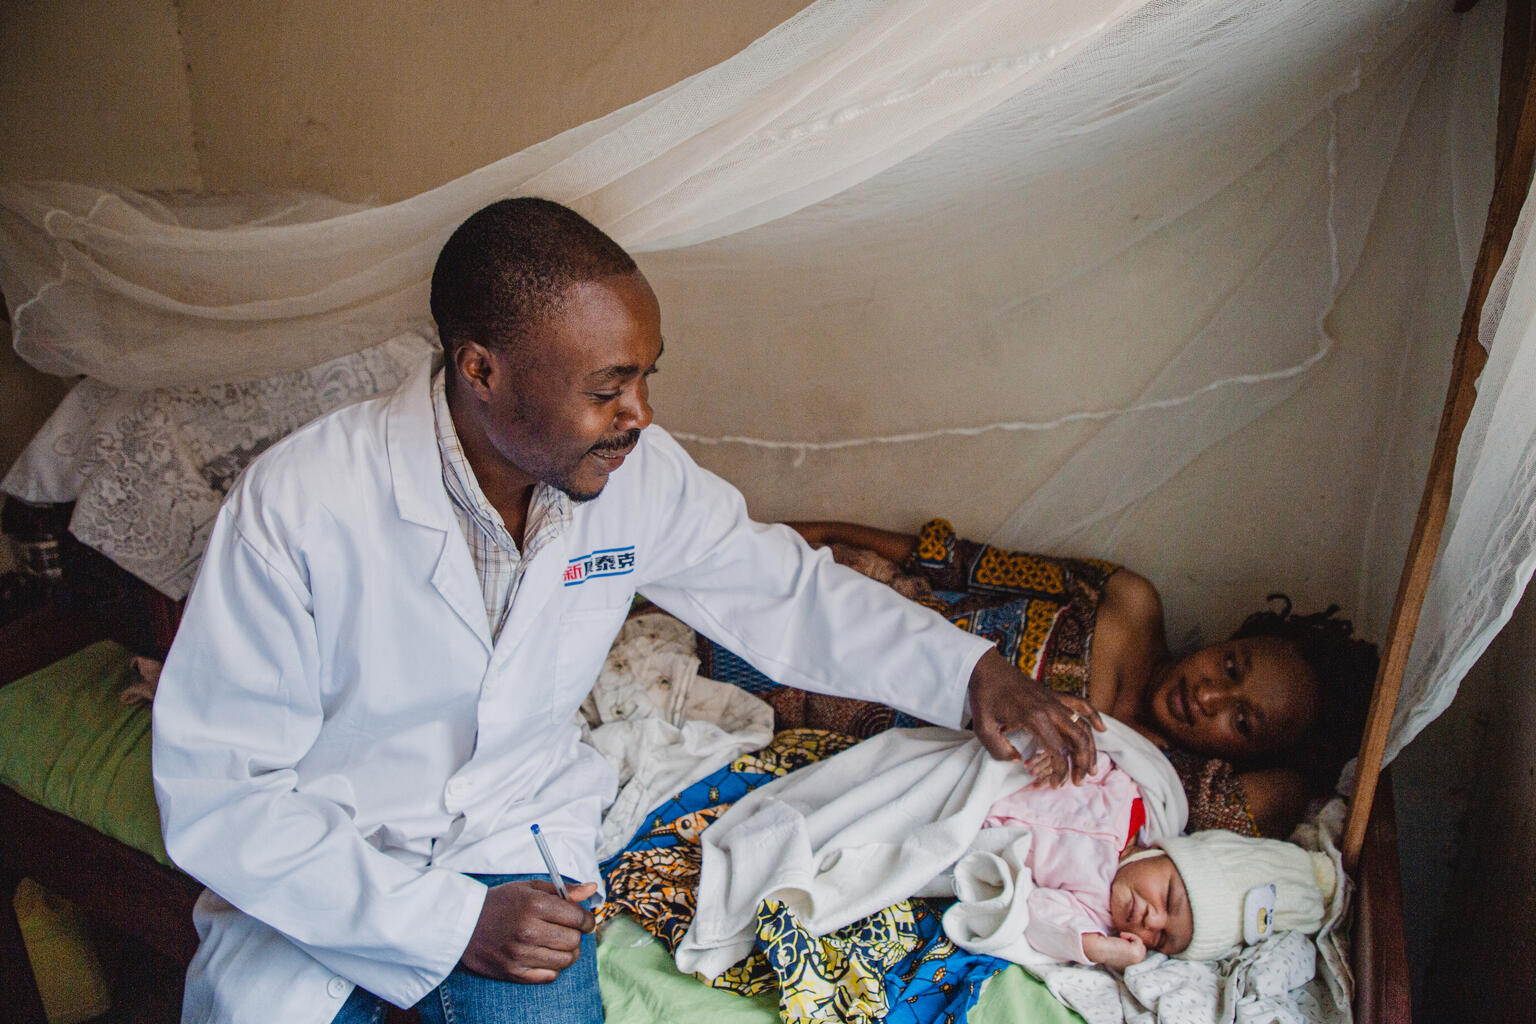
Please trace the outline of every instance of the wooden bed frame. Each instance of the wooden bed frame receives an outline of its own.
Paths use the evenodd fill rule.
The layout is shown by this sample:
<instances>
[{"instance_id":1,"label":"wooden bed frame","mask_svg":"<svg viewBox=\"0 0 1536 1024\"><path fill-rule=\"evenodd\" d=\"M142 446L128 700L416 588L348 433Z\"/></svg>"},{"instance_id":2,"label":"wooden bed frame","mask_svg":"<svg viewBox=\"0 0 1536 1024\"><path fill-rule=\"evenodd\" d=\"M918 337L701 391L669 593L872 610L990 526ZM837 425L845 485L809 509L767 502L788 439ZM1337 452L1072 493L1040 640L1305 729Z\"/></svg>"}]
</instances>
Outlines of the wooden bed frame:
<instances>
[{"instance_id":1,"label":"wooden bed frame","mask_svg":"<svg viewBox=\"0 0 1536 1024\"><path fill-rule=\"evenodd\" d=\"M1475 382L1487 357L1477 338L1482 305L1506 251L1536 164L1536 106L1533 96L1532 0L1508 0L1500 92L1495 192L1458 339L1448 395L1415 528L1404 566L1360 757L1356 787L1345 832L1344 856L1357 885L1352 954L1355 983L1354 1018L1362 1024L1411 1024L1409 971L1402 922L1402 891L1390 779L1381 767L1387 735L1447 511L1457 449L1475 397ZM136 942L184 968L197 946L190 910L201 887L189 877L68 818L42 808L0 786L0 992L0 1017L23 1024L45 1024L42 1005L30 970L10 896L22 877L31 877ZM109 634L108 624L86 612L47 607L0 629L0 686ZM1470 10L1477 0L1456 0L1456 10ZM413 1015L394 1013L391 1021L409 1021Z\"/></svg>"}]
</instances>

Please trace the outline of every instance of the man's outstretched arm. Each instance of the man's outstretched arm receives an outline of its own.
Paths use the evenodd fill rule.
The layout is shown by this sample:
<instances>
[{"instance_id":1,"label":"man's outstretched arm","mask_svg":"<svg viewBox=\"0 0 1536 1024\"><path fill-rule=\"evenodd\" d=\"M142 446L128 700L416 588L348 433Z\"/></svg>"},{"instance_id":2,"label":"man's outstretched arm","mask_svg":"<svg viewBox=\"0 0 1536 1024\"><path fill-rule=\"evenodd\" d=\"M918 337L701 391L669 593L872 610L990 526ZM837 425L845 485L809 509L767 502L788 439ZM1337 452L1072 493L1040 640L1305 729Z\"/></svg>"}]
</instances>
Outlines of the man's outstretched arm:
<instances>
[{"instance_id":1,"label":"man's outstretched arm","mask_svg":"<svg viewBox=\"0 0 1536 1024\"><path fill-rule=\"evenodd\" d=\"M1057 783L1074 771L1084 775L1093 766L1092 713L1086 704L1067 706L1055 694L1008 663L990 641L957 628L936 613L835 562L827 551L814 551L789 528L753 523L736 488L700 468L670 439L658 430L648 453L658 504L648 519L666 526L653 545L655 560L640 587L643 594L782 683L808 690L883 702L940 725L962 726L967 704L978 736L995 757L1017 757L1005 733L1022 728L1039 738L1044 764L1054 764Z\"/></svg>"}]
</instances>

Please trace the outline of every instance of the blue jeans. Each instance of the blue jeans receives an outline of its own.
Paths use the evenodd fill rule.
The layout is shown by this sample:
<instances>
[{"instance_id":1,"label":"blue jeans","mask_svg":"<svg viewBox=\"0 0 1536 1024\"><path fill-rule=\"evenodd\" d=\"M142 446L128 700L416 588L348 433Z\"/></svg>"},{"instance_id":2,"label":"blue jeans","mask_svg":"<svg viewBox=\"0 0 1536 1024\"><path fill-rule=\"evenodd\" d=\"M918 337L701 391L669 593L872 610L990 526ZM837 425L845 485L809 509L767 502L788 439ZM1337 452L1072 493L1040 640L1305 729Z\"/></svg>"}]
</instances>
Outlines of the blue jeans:
<instances>
[{"instance_id":1,"label":"blue jeans","mask_svg":"<svg viewBox=\"0 0 1536 1024\"><path fill-rule=\"evenodd\" d=\"M596 1024L602 1024L604 1018L598 984L595 937L589 934L583 936L579 960L547 984L523 984L491 979L457 966L443 983L417 1003L415 1008L426 1024ZM353 992L331 1024L381 1024L386 1008L382 999L358 987ZM545 879L549 876L536 874L470 875L490 887L508 882ZM572 879L565 879L568 885L576 884Z\"/></svg>"}]
</instances>

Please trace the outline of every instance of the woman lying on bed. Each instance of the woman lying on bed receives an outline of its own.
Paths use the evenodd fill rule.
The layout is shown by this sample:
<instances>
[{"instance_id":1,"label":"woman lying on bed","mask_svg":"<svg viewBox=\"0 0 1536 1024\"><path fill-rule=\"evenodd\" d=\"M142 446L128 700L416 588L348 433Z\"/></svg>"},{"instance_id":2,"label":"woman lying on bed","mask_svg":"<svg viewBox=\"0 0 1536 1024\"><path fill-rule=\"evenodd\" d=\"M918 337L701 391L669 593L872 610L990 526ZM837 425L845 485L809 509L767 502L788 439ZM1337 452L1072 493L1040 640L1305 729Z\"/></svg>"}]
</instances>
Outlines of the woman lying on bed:
<instances>
[{"instance_id":1,"label":"woman lying on bed","mask_svg":"<svg viewBox=\"0 0 1536 1024\"><path fill-rule=\"evenodd\" d=\"M853 524L829 522L789 523L814 546L831 545L835 559L894 587L974 633L995 638L1003 654L1056 690L1085 698L1094 708L1135 726L1168 753L1190 798L1190 831L1217 828L1284 837L1303 815L1308 798L1331 791L1339 771L1357 747L1377 666L1376 646L1353 637L1350 621L1334 617L1336 606L1314 615L1293 615L1287 599L1282 609L1256 612L1227 640L1177 659L1167 647L1160 596L1146 579L1110 563L1011 553L958 538L944 520L933 520L916 537ZM810 719L786 724L824 725Z\"/></svg>"}]
</instances>

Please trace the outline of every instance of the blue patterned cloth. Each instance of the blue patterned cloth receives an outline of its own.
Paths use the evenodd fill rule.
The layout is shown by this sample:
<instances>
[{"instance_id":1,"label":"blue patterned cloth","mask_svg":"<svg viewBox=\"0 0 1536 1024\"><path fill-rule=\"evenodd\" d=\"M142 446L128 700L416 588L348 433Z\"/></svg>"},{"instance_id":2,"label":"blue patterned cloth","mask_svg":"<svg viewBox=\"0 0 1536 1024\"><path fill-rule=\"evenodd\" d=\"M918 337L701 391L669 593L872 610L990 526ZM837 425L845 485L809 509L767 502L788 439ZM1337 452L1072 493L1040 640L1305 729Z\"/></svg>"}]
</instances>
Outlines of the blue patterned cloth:
<instances>
[{"instance_id":1,"label":"blue patterned cloth","mask_svg":"<svg viewBox=\"0 0 1536 1024\"><path fill-rule=\"evenodd\" d=\"M701 673L709 678L736 686L773 704L772 695L779 691L791 690L768 677L732 651L701 636L699 645ZM929 724L909 714L892 708L849 699L830 698L847 706L861 705L882 710L872 725L868 725L869 731L852 720L821 724L847 732L853 732L859 738L865 738L875 732L890 728L912 728ZM806 724L795 719L799 716L791 716L791 724Z\"/></svg>"}]
</instances>

